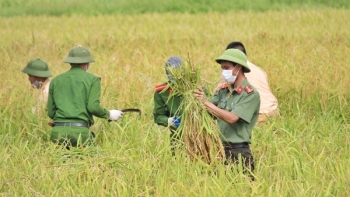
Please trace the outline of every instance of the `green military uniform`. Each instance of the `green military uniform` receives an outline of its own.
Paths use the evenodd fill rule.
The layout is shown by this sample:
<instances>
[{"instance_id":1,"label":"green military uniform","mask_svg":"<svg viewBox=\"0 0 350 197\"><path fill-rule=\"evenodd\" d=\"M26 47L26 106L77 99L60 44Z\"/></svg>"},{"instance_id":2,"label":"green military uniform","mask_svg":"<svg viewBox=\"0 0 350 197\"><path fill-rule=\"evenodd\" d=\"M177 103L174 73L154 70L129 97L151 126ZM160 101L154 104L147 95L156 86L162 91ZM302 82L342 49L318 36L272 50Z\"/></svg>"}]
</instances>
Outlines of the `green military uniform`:
<instances>
[{"instance_id":1,"label":"green military uniform","mask_svg":"<svg viewBox=\"0 0 350 197\"><path fill-rule=\"evenodd\" d=\"M183 97L175 95L171 96L171 91L172 91L171 87L167 88L169 82L158 86L156 86L156 90L154 94L154 111L153 109L154 122L160 125L164 126L168 126L168 118L171 117L177 116L181 116L182 112L179 108ZM172 132L171 136L173 136L175 129L171 128L170 128Z\"/></svg>"},{"instance_id":2,"label":"green military uniform","mask_svg":"<svg viewBox=\"0 0 350 197\"><path fill-rule=\"evenodd\" d=\"M85 145L90 142L93 137L93 133L89 129L90 126L94 124L93 116L107 119L109 116L109 112L100 105L100 95L101 91L100 78L92 74L87 72L79 66L72 66L70 70L58 76L52 80L49 89L49 94L47 106L48 115L53 121L55 126L52 129L50 138L53 143L65 143L68 141L73 146ZM94 61L89 51L84 47L79 46L72 49L64 62L75 63L93 62ZM88 126L75 126L78 124L85 124Z\"/></svg>"},{"instance_id":3,"label":"green military uniform","mask_svg":"<svg viewBox=\"0 0 350 197\"><path fill-rule=\"evenodd\" d=\"M178 126L177 123L181 122L177 120L176 125L174 119L182 116L182 111L180 107L183 100L183 98L181 95L177 95L172 93L172 87L173 77L171 74L170 69L177 69L181 67L182 61L180 57L173 56L168 59L165 64L165 72L168 78L168 82L157 86L154 95L154 111L153 109L154 122L159 125L169 127L170 131L170 141L172 153L174 154L174 148L180 144L179 140L181 137L181 133L176 127ZM173 121L174 125L167 125L170 123L167 121Z\"/></svg>"},{"instance_id":4,"label":"green military uniform","mask_svg":"<svg viewBox=\"0 0 350 197\"><path fill-rule=\"evenodd\" d=\"M233 113L240 118L235 123L231 124L221 119L218 119L218 123L221 134L220 137L224 146L226 158L237 164L241 155L245 166L249 168L253 171L254 169L254 162L249 145L251 141L251 134L254 127L259 116L260 100L260 96L257 90L249 84L248 80L245 77L235 90L230 91L234 84L235 80L227 87L219 90L209 101L219 108ZM248 66L246 57L244 53L237 49L227 49L220 57L216 59L217 63L221 64L221 61L227 61L241 65L243 72L250 72L250 68Z\"/></svg>"},{"instance_id":5,"label":"green military uniform","mask_svg":"<svg viewBox=\"0 0 350 197\"><path fill-rule=\"evenodd\" d=\"M249 83L246 78L238 88L234 89L231 94L228 88L222 89L209 100L218 107L227 111L229 111L241 118L238 121L232 125L218 118L218 124L222 135L220 135L223 142L236 143L250 143L251 134L259 115L260 99L259 93Z\"/></svg>"},{"instance_id":6,"label":"green military uniform","mask_svg":"<svg viewBox=\"0 0 350 197\"><path fill-rule=\"evenodd\" d=\"M102 118L108 118L109 112L100 105L100 78L92 74L85 71L79 67L72 67L69 71L60 75L53 79L50 85L48 103L47 107L48 111L48 116L52 119L54 123L63 122L72 123L70 122L86 123L90 126L94 124L93 115ZM83 127L53 127L51 134L51 139L54 143L58 140L61 142L66 136L70 139L73 146L76 145L79 135L81 135L81 142L84 143L89 139L91 134L89 128Z\"/></svg>"}]
</instances>

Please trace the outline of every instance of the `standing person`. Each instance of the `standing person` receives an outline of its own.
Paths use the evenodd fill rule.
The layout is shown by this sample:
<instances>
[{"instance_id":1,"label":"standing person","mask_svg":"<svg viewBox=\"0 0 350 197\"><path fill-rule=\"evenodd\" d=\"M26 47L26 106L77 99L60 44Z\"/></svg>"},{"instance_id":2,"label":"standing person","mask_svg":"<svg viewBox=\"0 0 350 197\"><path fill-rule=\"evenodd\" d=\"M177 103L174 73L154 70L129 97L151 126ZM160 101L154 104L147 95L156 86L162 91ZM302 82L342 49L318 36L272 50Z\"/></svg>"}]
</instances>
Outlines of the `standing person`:
<instances>
[{"instance_id":1,"label":"standing person","mask_svg":"<svg viewBox=\"0 0 350 197\"><path fill-rule=\"evenodd\" d=\"M245 75L251 85L256 88L260 95L261 101L259 112L259 117L257 122L262 123L267 121L267 118L271 118L280 115L278 105L278 100L273 94L269 86L268 79L268 77L265 71L261 68L255 65L249 61L247 61L249 67L251 71L250 72L245 74ZM240 42L235 41L227 45L226 50L229 49L238 49L245 53L246 55L246 50L243 44Z\"/></svg>"},{"instance_id":2,"label":"standing person","mask_svg":"<svg viewBox=\"0 0 350 197\"><path fill-rule=\"evenodd\" d=\"M220 137L224 146L226 159L234 163L238 163L241 155L244 166L252 171L254 170L254 163L249 144L251 143L251 134L259 115L260 97L258 92L248 81L245 76L245 73L249 73L250 71L245 54L237 49L228 49L223 54L223 55L216 59L216 62L220 64L222 69L222 76L229 85L216 92L209 101L206 98L204 91L200 88L194 91L194 94L197 99L201 101L210 113L217 117L218 125L221 133Z\"/></svg>"},{"instance_id":3,"label":"standing person","mask_svg":"<svg viewBox=\"0 0 350 197\"><path fill-rule=\"evenodd\" d=\"M37 59L33 59L29 61L25 67L23 68L22 72L27 74L28 75L28 79L32 87L39 90L39 95L36 104L32 109L33 114L37 114L43 110L46 106L48 98L49 87L50 85L50 81L49 77L52 77L52 74L49 69L48 64L44 61L38 58Z\"/></svg>"},{"instance_id":4,"label":"standing person","mask_svg":"<svg viewBox=\"0 0 350 197\"><path fill-rule=\"evenodd\" d=\"M165 64L165 71L168 78L168 81L162 84L157 86L154 95L154 111L153 109L154 122L159 125L165 126L170 128L170 132L171 146L175 146L175 142L179 139L179 135L177 135L176 130L180 124L180 117L182 112L179 108L182 98L180 95L175 95L171 96L172 88L171 89L172 80L172 76L169 71L169 69L173 69L178 68L182 65L182 60L178 57L170 57ZM171 85L167 90L168 85L169 84Z\"/></svg>"},{"instance_id":5,"label":"standing person","mask_svg":"<svg viewBox=\"0 0 350 197\"><path fill-rule=\"evenodd\" d=\"M55 143L64 144L69 150L69 146L84 146L90 144L95 136L89 127L94 124L93 115L100 118L104 118L115 121L122 117L122 112L118 110L105 110L100 104L100 95L101 91L100 78L88 72L90 63L95 61L88 49L79 45L80 46L73 47L64 61L66 63L70 63L71 67L69 71L59 75L53 79L50 85L47 109L48 109L48 115L53 121L53 127L51 133L50 140Z\"/></svg>"}]
</instances>

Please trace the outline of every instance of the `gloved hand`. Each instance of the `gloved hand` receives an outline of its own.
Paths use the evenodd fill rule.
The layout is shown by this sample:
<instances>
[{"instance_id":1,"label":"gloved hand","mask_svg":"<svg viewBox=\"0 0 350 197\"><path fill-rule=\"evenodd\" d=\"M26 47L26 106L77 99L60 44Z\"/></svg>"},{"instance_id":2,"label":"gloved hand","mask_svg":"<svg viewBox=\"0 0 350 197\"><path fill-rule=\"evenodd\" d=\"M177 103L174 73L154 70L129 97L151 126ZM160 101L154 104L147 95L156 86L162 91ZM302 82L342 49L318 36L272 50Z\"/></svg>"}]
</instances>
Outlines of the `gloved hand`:
<instances>
[{"instance_id":1,"label":"gloved hand","mask_svg":"<svg viewBox=\"0 0 350 197\"><path fill-rule=\"evenodd\" d=\"M109 120L116 121L120 118L122 117L123 113L123 112L119 110L116 110L112 109L114 110L109 110Z\"/></svg>"},{"instance_id":2,"label":"gloved hand","mask_svg":"<svg viewBox=\"0 0 350 197\"><path fill-rule=\"evenodd\" d=\"M168 125L174 128L178 128L180 125L181 121L181 117L179 116L176 116L168 118Z\"/></svg>"}]
</instances>

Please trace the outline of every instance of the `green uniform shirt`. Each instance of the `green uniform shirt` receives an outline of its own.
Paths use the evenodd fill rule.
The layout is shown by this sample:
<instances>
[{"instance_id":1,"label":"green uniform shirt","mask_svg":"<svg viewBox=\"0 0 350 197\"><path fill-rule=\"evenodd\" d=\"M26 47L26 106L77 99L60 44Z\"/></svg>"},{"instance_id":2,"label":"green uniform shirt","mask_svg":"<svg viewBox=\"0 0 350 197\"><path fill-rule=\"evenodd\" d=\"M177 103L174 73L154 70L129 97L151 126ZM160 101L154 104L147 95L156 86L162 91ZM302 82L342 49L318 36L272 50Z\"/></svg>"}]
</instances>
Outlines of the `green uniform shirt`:
<instances>
[{"instance_id":1,"label":"green uniform shirt","mask_svg":"<svg viewBox=\"0 0 350 197\"><path fill-rule=\"evenodd\" d=\"M222 142L241 143L246 142L250 143L251 134L259 115L260 97L258 91L245 79L238 88L233 91L231 95L228 89L222 89L210 99L210 102L220 108L233 113L241 118L233 124L230 124L218 118L218 124L222 135L220 135Z\"/></svg>"},{"instance_id":2,"label":"green uniform shirt","mask_svg":"<svg viewBox=\"0 0 350 197\"><path fill-rule=\"evenodd\" d=\"M54 122L84 122L90 125L94 125L93 115L102 118L109 118L109 112L100 105L100 93L101 91L100 78L92 74L85 71L79 67L71 67L70 70L54 78L51 82L49 89L49 94L48 101L47 105L48 115Z\"/></svg>"},{"instance_id":3,"label":"green uniform shirt","mask_svg":"<svg viewBox=\"0 0 350 197\"><path fill-rule=\"evenodd\" d=\"M168 118L170 117L177 116L181 115L182 111L178 109L181 103L182 99L182 97L180 96L171 96L170 98L171 89L164 90L168 84L166 83L156 87L156 90L154 94L154 111L153 109L154 122L158 124L159 125L168 126Z\"/></svg>"}]
</instances>

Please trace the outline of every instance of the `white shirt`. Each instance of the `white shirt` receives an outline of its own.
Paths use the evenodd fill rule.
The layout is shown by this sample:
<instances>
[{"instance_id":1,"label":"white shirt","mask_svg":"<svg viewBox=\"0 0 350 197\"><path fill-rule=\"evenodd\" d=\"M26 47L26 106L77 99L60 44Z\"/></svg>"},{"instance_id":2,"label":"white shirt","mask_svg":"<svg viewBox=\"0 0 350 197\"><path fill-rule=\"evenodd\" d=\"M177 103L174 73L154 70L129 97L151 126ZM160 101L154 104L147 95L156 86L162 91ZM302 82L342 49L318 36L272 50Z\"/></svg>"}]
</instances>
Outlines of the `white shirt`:
<instances>
[{"instance_id":1,"label":"white shirt","mask_svg":"<svg viewBox=\"0 0 350 197\"><path fill-rule=\"evenodd\" d=\"M261 100L259 113L268 113L278 108L278 103L277 99L273 94L269 86L268 81L268 77L264 70L259 67L248 61L247 62L249 67L251 71L249 73L245 73L245 75L249 82L251 84L257 89L260 95Z\"/></svg>"},{"instance_id":2,"label":"white shirt","mask_svg":"<svg viewBox=\"0 0 350 197\"><path fill-rule=\"evenodd\" d=\"M39 113L39 110L46 109L46 106L48 98L50 82L51 82L49 78L47 80L42 83L42 87L39 90L39 94L38 99L35 106L32 108L32 112L35 114Z\"/></svg>"}]
</instances>

